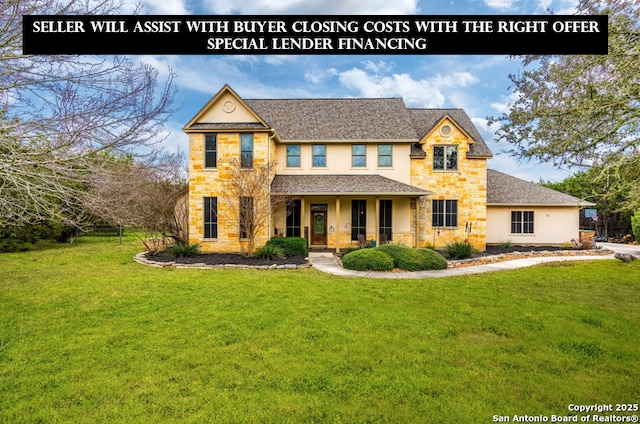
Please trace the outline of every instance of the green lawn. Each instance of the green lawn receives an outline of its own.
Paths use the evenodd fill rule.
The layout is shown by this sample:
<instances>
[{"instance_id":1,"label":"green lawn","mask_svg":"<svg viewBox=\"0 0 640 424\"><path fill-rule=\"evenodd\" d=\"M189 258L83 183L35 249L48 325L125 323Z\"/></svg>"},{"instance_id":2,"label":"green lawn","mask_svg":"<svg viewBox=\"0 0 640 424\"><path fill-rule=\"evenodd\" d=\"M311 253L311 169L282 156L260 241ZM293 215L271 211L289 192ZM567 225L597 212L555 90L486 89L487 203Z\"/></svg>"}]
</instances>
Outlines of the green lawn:
<instances>
[{"instance_id":1,"label":"green lawn","mask_svg":"<svg viewBox=\"0 0 640 424\"><path fill-rule=\"evenodd\" d=\"M640 394L640 260L632 264L605 260L576 264L566 263L474 276L420 280L384 280L341 278L310 270L199 270L150 268L133 262L132 255L142 249L131 237L121 246L117 238L83 237L77 245L25 253L0 255L0 422L15 423L173 422L220 423L339 422L436 422L489 423L495 415L568 415L568 404L639 403Z\"/></svg>"}]
</instances>

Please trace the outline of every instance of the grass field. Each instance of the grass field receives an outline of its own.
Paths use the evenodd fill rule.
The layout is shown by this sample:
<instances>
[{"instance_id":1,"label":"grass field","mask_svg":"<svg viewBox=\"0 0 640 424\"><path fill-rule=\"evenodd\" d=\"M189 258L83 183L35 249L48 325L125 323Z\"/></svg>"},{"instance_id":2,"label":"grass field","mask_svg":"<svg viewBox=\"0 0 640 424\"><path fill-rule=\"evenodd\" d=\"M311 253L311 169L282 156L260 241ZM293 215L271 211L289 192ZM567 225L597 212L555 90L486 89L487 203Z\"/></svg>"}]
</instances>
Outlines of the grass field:
<instances>
[{"instance_id":1,"label":"grass field","mask_svg":"<svg viewBox=\"0 0 640 424\"><path fill-rule=\"evenodd\" d=\"M632 264L603 260L576 264L566 263L466 277L423 280L380 280L341 278L310 270L203 270L150 268L133 262L132 255L142 249L131 237L121 246L115 237L83 237L78 244L25 253L0 255L0 423L184 422L205 423L356 422L434 422L489 423L495 415L569 415L569 404L640 403L640 260Z\"/></svg>"}]
</instances>

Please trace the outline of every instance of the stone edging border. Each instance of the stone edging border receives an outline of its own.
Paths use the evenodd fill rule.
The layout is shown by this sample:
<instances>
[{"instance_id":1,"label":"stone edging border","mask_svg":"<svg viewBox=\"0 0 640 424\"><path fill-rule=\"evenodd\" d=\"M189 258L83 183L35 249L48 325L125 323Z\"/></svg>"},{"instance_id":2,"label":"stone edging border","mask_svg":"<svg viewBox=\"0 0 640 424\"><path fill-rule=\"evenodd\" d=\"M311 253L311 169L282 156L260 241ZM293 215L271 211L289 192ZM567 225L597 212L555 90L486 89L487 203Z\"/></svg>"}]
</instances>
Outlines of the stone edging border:
<instances>
[{"instance_id":1,"label":"stone edging border","mask_svg":"<svg viewBox=\"0 0 640 424\"><path fill-rule=\"evenodd\" d=\"M449 263L449 268L457 268L462 267L488 264L519 259L537 257L548 257L553 256L555 257L566 256L569 261L571 256L602 256L613 255L615 252L605 249L587 249L585 250L569 250L549 251L513 252L469 259L448 261Z\"/></svg>"},{"instance_id":2,"label":"stone edging border","mask_svg":"<svg viewBox=\"0 0 640 424\"><path fill-rule=\"evenodd\" d=\"M246 265L230 264L208 265L203 263L185 264L180 264L173 261L167 262L155 261L151 260L146 257L146 252L140 252L134 256L134 261L143 265L161 268L194 269L257 269L261 270L284 269L301 269L310 268L311 266L308 260L306 264L286 264L280 265L276 264L268 265Z\"/></svg>"}]
</instances>

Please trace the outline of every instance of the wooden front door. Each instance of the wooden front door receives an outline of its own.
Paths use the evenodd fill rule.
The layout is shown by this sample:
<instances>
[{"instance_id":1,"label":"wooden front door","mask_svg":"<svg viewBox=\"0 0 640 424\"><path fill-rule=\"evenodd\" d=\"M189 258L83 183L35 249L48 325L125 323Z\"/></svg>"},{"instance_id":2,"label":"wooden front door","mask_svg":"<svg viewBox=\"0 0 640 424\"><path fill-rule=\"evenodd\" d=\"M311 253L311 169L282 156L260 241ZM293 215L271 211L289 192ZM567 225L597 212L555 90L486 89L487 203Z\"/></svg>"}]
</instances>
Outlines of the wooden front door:
<instances>
[{"instance_id":1,"label":"wooden front door","mask_svg":"<svg viewBox=\"0 0 640 424\"><path fill-rule=\"evenodd\" d=\"M311 205L311 236L310 245L320 245L327 246L327 205Z\"/></svg>"}]
</instances>

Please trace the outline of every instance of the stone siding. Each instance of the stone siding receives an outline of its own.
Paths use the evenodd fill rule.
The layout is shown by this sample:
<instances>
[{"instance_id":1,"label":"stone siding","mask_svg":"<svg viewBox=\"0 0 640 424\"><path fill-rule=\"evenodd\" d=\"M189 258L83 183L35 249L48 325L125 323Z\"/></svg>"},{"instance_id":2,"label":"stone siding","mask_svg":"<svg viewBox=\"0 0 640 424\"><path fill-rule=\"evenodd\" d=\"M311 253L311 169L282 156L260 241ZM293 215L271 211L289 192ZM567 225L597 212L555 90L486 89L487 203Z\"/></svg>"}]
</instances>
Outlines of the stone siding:
<instances>
[{"instance_id":1,"label":"stone siding","mask_svg":"<svg viewBox=\"0 0 640 424\"><path fill-rule=\"evenodd\" d=\"M198 243L204 252L242 252L241 240L239 238L238 211L238 199L231 199L225 192L225 182L231 177L231 160L240 158L240 133L217 133L217 168L204 168L204 145L205 135L200 133L190 134L189 179L189 242ZM267 132L254 133L254 167L266 166L275 155L275 147ZM204 239L204 197L218 197L218 239ZM269 238L271 225L267 225L256 235L255 248L263 246ZM274 169L272 176L276 173Z\"/></svg>"},{"instance_id":2,"label":"stone siding","mask_svg":"<svg viewBox=\"0 0 640 424\"><path fill-rule=\"evenodd\" d=\"M411 164L411 185L434 192L432 196L421 198L419 206L420 214L419 247L430 246L441 248L450 242L467 240L477 249L482 251L486 250L486 158L466 158L470 146L468 137L454 124L450 120L445 120L421 141L422 148L427 153L425 158L413 158ZM458 227L432 227L432 200L458 200ZM433 165L433 148L437 145L455 145L458 149L458 163L457 170L448 171L434 170ZM439 129L446 124L450 125L453 131L448 137L442 136ZM469 234L465 231L469 224L471 228Z\"/></svg>"}]
</instances>

